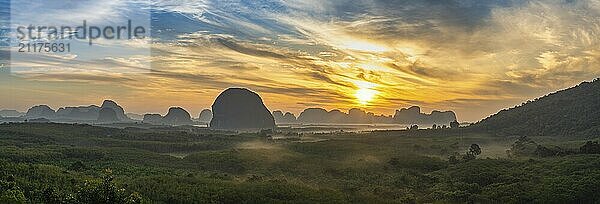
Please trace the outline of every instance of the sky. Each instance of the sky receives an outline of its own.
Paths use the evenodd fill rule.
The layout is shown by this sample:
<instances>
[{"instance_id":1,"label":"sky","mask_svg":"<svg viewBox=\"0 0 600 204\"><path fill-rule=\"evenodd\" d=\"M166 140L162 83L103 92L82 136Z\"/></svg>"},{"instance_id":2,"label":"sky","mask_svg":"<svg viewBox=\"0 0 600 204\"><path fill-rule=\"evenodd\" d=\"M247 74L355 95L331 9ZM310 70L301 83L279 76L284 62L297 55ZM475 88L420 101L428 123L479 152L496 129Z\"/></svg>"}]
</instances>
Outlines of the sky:
<instances>
[{"instance_id":1,"label":"sky","mask_svg":"<svg viewBox=\"0 0 600 204\"><path fill-rule=\"evenodd\" d=\"M298 115L304 108L315 107L344 110L358 108L378 114L393 115L395 110L416 105L425 110L454 110L460 121L477 121L500 110L600 76L600 0L407 0L403 1L383 0L137 0L90 1L70 1L69 7L57 8L45 5L37 6L41 11L37 19L87 19L102 25L118 22L123 19L144 19L139 13L147 13L152 38L141 42L112 42L99 40L96 45L74 54L64 55L39 55L12 60L15 66L28 69L13 69L11 73L0 72L0 109L15 109L23 111L36 104L47 104L53 107L99 104L105 99L114 99L130 113L165 113L171 105L183 107L196 117L202 109L209 108L218 94L228 87L246 87L260 94L269 109L289 111ZM20 4L13 0L11 15L14 19L25 14L28 4ZM5 56L11 51L4 47L1 54ZM82 10L66 10L73 7Z\"/></svg>"}]
</instances>

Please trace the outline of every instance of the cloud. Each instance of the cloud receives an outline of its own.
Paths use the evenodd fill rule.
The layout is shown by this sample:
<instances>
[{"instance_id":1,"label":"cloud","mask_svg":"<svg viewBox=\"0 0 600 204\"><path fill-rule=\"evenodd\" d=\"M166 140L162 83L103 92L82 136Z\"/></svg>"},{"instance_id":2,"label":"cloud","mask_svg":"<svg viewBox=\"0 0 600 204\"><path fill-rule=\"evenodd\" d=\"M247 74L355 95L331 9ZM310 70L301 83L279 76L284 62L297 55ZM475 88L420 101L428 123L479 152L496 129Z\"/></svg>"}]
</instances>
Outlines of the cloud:
<instances>
[{"instance_id":1,"label":"cloud","mask_svg":"<svg viewBox=\"0 0 600 204\"><path fill-rule=\"evenodd\" d=\"M50 0L32 0L28 1L11 2L11 16L12 23L17 24L22 22L26 22L28 27L28 24L49 26L50 25L81 25L82 21L86 20L90 22L94 22L98 25L102 25L106 22L117 22L122 19L131 14L129 7L134 1L115 0L103 2L91 0L72 1ZM30 11L36 11L36 18L31 18Z\"/></svg>"}]
</instances>

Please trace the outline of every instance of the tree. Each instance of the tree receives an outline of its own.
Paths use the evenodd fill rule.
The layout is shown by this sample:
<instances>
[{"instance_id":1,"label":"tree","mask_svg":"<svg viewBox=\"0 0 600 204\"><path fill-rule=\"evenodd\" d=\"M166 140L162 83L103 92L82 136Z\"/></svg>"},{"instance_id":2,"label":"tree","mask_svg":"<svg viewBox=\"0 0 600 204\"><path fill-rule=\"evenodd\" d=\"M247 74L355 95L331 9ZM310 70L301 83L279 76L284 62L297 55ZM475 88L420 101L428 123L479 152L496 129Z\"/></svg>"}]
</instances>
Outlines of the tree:
<instances>
[{"instance_id":1,"label":"tree","mask_svg":"<svg viewBox=\"0 0 600 204\"><path fill-rule=\"evenodd\" d=\"M472 144L469 149L469 153L470 153L476 156L480 155L482 151L479 145L477 144Z\"/></svg>"},{"instance_id":2,"label":"tree","mask_svg":"<svg viewBox=\"0 0 600 204\"><path fill-rule=\"evenodd\" d=\"M522 136L516 140L512 145L510 151L512 155L517 156L532 156L536 155L536 152L538 144L534 141L526 136Z\"/></svg>"},{"instance_id":3,"label":"tree","mask_svg":"<svg viewBox=\"0 0 600 204\"><path fill-rule=\"evenodd\" d=\"M540 157L545 157L558 156L565 153L561 148L556 146L552 148L549 148L542 145L539 145L536 147L535 154L536 155Z\"/></svg>"},{"instance_id":4,"label":"tree","mask_svg":"<svg viewBox=\"0 0 600 204\"><path fill-rule=\"evenodd\" d=\"M476 159L477 156L481 154L482 151L479 145L475 144L471 144L471 145L468 151L464 157L464 160L467 161Z\"/></svg>"},{"instance_id":5,"label":"tree","mask_svg":"<svg viewBox=\"0 0 600 204\"><path fill-rule=\"evenodd\" d=\"M597 142L587 141L584 145L580 147L580 153L585 154L600 154L600 146L599 142Z\"/></svg>"},{"instance_id":6,"label":"tree","mask_svg":"<svg viewBox=\"0 0 600 204\"><path fill-rule=\"evenodd\" d=\"M141 203L142 199L140 193L134 192L128 195L125 191L125 189L117 187L114 182L114 178L110 169L106 169L103 178L101 182L95 181L86 182L77 193L78 202L87 203L123 203L130 204Z\"/></svg>"},{"instance_id":7,"label":"tree","mask_svg":"<svg viewBox=\"0 0 600 204\"><path fill-rule=\"evenodd\" d=\"M449 156L448 158L448 162L451 164L456 164L460 162L459 158L456 157L459 155L459 154L455 152L455 153Z\"/></svg>"},{"instance_id":8,"label":"tree","mask_svg":"<svg viewBox=\"0 0 600 204\"><path fill-rule=\"evenodd\" d=\"M452 122L451 121L450 126L452 128L459 128L460 126L460 122L459 124L456 120Z\"/></svg>"},{"instance_id":9,"label":"tree","mask_svg":"<svg viewBox=\"0 0 600 204\"><path fill-rule=\"evenodd\" d=\"M419 128L419 126L417 125L413 125L411 126L410 126L409 130L418 130Z\"/></svg>"},{"instance_id":10,"label":"tree","mask_svg":"<svg viewBox=\"0 0 600 204\"><path fill-rule=\"evenodd\" d=\"M16 184L15 182L10 181L6 181L0 180L0 203L26 203L26 199L23 192L21 190Z\"/></svg>"}]
</instances>

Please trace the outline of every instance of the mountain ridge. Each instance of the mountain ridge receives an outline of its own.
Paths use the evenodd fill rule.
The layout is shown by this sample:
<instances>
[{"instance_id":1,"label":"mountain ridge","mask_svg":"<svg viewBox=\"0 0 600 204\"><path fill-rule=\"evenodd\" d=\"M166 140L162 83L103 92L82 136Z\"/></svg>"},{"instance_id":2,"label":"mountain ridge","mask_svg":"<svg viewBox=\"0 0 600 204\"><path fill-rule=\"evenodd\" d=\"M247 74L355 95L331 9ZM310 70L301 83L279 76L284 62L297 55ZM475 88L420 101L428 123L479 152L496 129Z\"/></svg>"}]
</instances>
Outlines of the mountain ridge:
<instances>
[{"instance_id":1,"label":"mountain ridge","mask_svg":"<svg viewBox=\"0 0 600 204\"><path fill-rule=\"evenodd\" d=\"M600 79L597 78L590 82L583 82L576 86L551 93L539 98L525 102L520 105L510 108L502 110L470 126L471 129L481 130L502 136L511 136L515 135L524 136L596 136L600 135Z\"/></svg>"}]
</instances>

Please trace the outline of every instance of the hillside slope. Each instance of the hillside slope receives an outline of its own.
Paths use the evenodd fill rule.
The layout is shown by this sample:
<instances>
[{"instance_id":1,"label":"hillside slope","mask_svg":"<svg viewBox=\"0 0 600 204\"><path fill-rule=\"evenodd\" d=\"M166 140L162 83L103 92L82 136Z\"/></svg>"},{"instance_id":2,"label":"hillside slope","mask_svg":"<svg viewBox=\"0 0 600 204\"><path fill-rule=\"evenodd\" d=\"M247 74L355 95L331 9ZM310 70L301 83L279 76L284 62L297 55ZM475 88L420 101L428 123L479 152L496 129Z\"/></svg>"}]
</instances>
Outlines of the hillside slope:
<instances>
[{"instance_id":1,"label":"hillside slope","mask_svg":"<svg viewBox=\"0 0 600 204\"><path fill-rule=\"evenodd\" d=\"M600 136L600 80L597 79L592 82L584 82L574 87L553 93L513 108L503 110L471 126L470 128L486 131L497 135L508 136L512 135L529 136Z\"/></svg>"}]
</instances>

